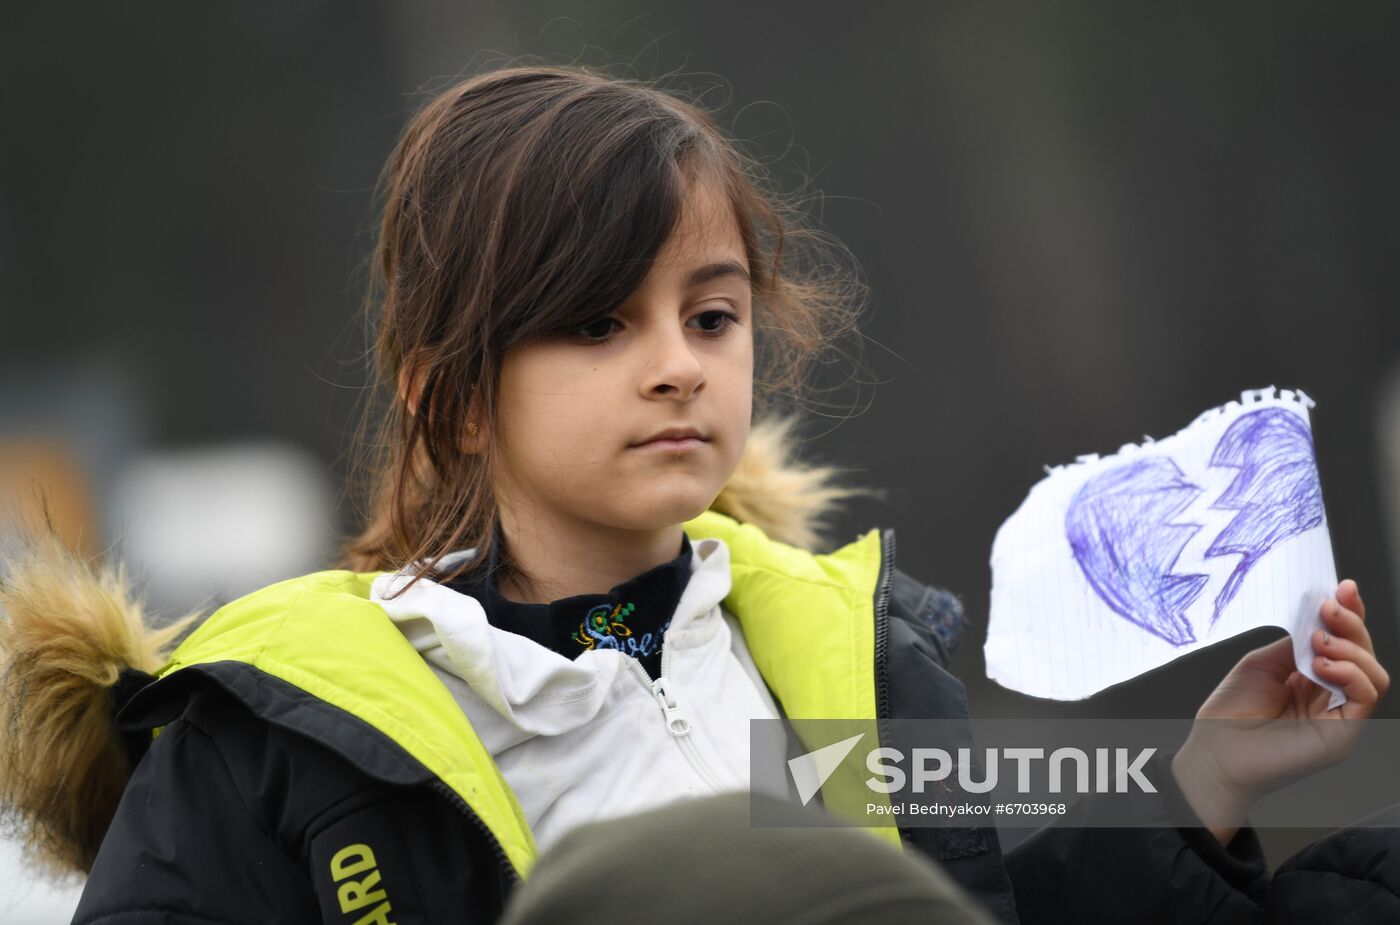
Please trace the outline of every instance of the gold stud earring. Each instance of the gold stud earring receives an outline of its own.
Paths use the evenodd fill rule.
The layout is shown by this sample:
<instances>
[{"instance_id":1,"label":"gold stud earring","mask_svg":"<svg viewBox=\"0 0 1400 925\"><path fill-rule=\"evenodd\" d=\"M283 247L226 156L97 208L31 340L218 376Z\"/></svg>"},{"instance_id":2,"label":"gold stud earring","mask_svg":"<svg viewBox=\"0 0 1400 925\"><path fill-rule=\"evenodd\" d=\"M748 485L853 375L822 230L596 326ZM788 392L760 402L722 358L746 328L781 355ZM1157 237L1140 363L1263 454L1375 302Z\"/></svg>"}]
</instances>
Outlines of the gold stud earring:
<instances>
[{"instance_id":1,"label":"gold stud earring","mask_svg":"<svg viewBox=\"0 0 1400 925\"><path fill-rule=\"evenodd\" d=\"M468 434L474 436L477 434L479 429L477 424L473 422L467 422L466 426Z\"/></svg>"}]
</instances>

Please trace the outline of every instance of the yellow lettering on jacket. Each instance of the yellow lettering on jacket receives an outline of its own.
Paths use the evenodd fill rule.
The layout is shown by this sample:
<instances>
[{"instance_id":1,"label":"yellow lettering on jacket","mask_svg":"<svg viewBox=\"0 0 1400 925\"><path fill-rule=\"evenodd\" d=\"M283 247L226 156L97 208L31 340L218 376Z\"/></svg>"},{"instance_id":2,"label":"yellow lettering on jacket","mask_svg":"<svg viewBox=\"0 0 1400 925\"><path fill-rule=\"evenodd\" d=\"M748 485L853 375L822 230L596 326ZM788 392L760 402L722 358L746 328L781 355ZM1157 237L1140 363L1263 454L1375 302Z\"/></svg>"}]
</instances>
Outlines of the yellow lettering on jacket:
<instances>
[{"instance_id":1,"label":"yellow lettering on jacket","mask_svg":"<svg viewBox=\"0 0 1400 925\"><path fill-rule=\"evenodd\" d=\"M337 893L342 913L348 913L387 899L384 889L376 890L372 889L380 880L380 873L376 869L360 881L351 880L338 887Z\"/></svg>"},{"instance_id":2,"label":"yellow lettering on jacket","mask_svg":"<svg viewBox=\"0 0 1400 925\"><path fill-rule=\"evenodd\" d=\"M333 856L330 863L332 879L338 881L375 867L376 863L372 850L366 844L358 843L345 846Z\"/></svg>"},{"instance_id":3,"label":"yellow lettering on jacket","mask_svg":"<svg viewBox=\"0 0 1400 925\"><path fill-rule=\"evenodd\" d=\"M395 925L389 918L390 906L388 902L384 902L369 913L356 921L353 925Z\"/></svg>"},{"instance_id":4,"label":"yellow lettering on jacket","mask_svg":"<svg viewBox=\"0 0 1400 925\"><path fill-rule=\"evenodd\" d=\"M389 918L391 907L385 889L375 889L381 879L373 852L367 844L355 843L338 850L330 861L330 872L334 882L345 880L337 889L337 896L342 914L348 914L359 910L373 903L380 904L356 921L352 925L395 925ZM358 879L349 879L367 871L366 876Z\"/></svg>"}]
</instances>

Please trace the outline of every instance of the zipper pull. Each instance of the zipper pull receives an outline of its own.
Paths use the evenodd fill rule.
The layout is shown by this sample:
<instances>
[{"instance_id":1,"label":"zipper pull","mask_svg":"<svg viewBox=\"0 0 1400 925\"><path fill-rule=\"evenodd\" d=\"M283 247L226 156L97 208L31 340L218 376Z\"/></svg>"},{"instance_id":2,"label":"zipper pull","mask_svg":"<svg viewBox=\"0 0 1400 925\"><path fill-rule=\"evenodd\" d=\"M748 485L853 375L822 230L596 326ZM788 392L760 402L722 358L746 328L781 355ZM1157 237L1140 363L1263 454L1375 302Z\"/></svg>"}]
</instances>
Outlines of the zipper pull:
<instances>
[{"instance_id":1,"label":"zipper pull","mask_svg":"<svg viewBox=\"0 0 1400 925\"><path fill-rule=\"evenodd\" d=\"M689 734L691 726L689 721L682 712L673 696L666 691L664 678L657 678L652 684L653 691L661 705L666 719L668 729L675 737L681 737Z\"/></svg>"}]
</instances>

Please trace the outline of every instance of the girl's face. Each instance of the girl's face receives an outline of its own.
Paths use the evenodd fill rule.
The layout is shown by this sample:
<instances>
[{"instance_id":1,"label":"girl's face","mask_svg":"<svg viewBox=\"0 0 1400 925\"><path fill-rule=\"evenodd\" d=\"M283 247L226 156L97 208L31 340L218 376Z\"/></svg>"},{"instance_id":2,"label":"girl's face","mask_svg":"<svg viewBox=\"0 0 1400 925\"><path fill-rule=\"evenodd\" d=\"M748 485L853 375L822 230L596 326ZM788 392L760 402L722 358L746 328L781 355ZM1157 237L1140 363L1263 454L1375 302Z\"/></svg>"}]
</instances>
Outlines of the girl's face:
<instances>
[{"instance_id":1,"label":"girl's face","mask_svg":"<svg viewBox=\"0 0 1400 925\"><path fill-rule=\"evenodd\" d=\"M753 362L752 300L748 264L738 226L728 202L704 183L694 184L677 231L664 247L642 285L615 312L566 335L518 346L502 357L496 439L504 473L496 494L505 511L537 523L650 531L673 527L706 511L737 465L749 432L752 404ZM679 448L641 444L668 428L694 428L704 440Z\"/></svg>"}]
</instances>

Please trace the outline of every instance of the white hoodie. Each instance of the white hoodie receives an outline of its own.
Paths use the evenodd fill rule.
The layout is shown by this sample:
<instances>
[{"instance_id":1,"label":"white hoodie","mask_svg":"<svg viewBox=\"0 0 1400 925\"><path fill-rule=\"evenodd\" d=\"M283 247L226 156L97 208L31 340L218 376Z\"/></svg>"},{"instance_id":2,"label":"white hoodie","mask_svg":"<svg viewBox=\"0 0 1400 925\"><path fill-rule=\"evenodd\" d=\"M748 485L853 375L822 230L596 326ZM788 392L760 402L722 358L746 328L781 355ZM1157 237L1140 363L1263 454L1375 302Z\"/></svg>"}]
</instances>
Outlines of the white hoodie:
<instances>
[{"instance_id":1,"label":"white hoodie","mask_svg":"<svg viewBox=\"0 0 1400 925\"><path fill-rule=\"evenodd\" d=\"M425 578L394 600L384 596L409 579L406 572L378 577L372 584L371 599L379 602L452 693L519 800L541 851L579 824L638 812L680 799L721 791L749 789L750 719L781 719L781 714L750 655L736 619L719 605L731 589L729 550L722 540L711 538L694 543L690 575L664 637L660 677L653 681L636 659L615 649L588 649L571 659L527 637L493 626L476 598ZM438 567L449 568L475 553L471 548L444 556Z\"/></svg>"}]
</instances>

